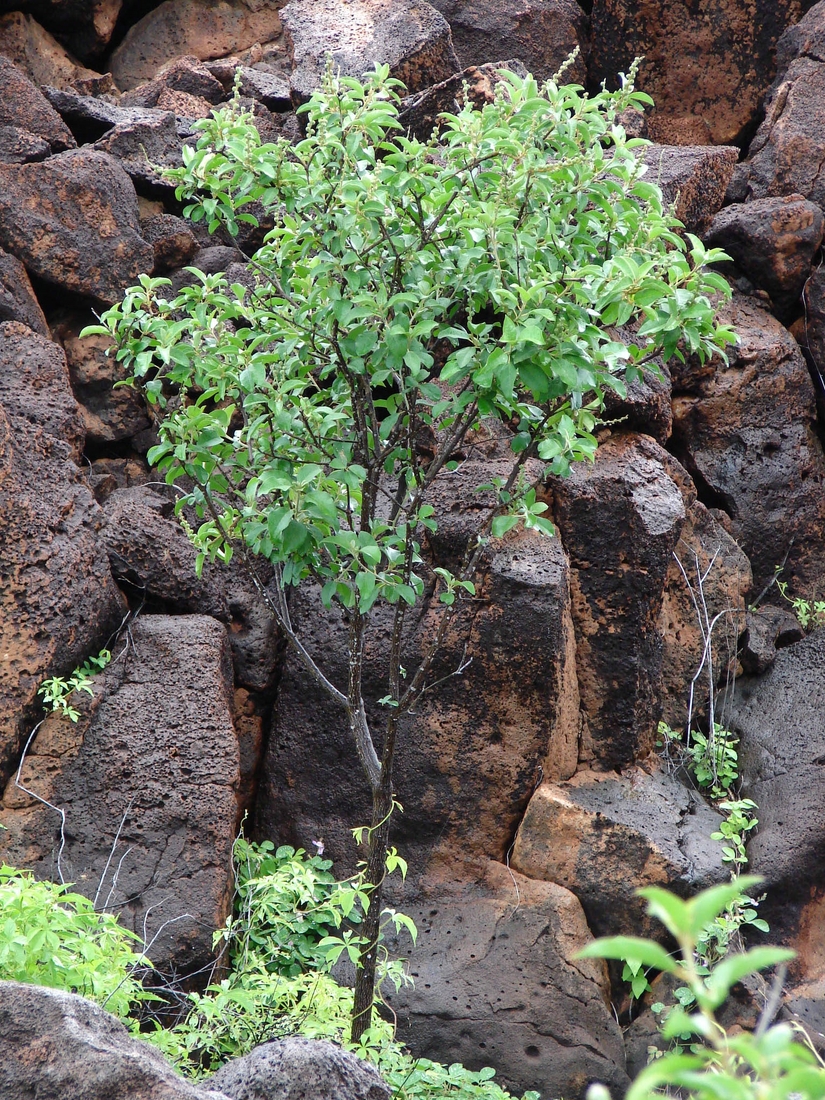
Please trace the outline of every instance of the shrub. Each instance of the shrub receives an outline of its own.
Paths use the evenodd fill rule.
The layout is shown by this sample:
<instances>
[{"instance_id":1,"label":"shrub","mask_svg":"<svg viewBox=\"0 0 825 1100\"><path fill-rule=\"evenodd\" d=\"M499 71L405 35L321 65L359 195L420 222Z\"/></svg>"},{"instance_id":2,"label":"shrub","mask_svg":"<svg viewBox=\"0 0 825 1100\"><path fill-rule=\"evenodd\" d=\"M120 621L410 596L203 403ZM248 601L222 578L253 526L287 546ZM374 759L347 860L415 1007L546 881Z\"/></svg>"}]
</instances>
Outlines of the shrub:
<instances>
[{"instance_id":1,"label":"shrub","mask_svg":"<svg viewBox=\"0 0 825 1100\"><path fill-rule=\"evenodd\" d=\"M139 937L121 926L114 915L95 911L93 903L82 895L70 892L69 886L35 880L31 873L3 865L0 869L0 978L56 988L90 998L135 1028L129 1014L142 1002L155 999L141 986L140 977L152 965L136 948L141 944Z\"/></svg>"}]
</instances>

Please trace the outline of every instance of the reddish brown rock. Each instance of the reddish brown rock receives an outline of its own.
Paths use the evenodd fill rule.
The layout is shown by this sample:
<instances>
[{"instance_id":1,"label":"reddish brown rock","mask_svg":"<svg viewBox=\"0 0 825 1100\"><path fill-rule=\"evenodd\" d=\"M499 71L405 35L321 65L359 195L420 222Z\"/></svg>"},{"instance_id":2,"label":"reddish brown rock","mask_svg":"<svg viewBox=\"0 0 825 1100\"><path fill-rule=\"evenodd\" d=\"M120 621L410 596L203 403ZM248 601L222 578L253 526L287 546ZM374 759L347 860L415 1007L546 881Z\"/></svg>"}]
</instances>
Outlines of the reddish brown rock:
<instances>
[{"instance_id":1,"label":"reddish brown rock","mask_svg":"<svg viewBox=\"0 0 825 1100\"><path fill-rule=\"evenodd\" d=\"M471 872L491 854L502 861L536 781L542 774L567 778L576 767L579 720L567 564L559 540L528 533L508 540L495 551L484 587L452 625L431 679L441 681L404 720L399 737L396 772L398 797L405 809L395 820L393 837L417 875L424 867L452 881ZM257 823L264 834L305 846L322 837L333 858L352 864L354 853L348 827L368 819L367 792L342 711L317 689L297 661L287 654L261 779ZM294 594L291 615L333 683L347 677L346 628L337 612L324 610L316 599L303 591ZM381 611L370 633L365 678L369 717L377 733L382 727L385 712L377 701L387 694L385 665L390 619ZM432 636L442 612L431 606L405 640L403 665L412 671ZM447 563L446 552L460 541L458 531L450 538L446 531L436 560ZM479 461L477 465L476 476L490 467Z\"/></svg>"},{"instance_id":2,"label":"reddish brown rock","mask_svg":"<svg viewBox=\"0 0 825 1100\"><path fill-rule=\"evenodd\" d=\"M71 391L65 355L59 345L33 332L23 324L11 321L0 324L0 401L9 417L25 419L68 446L74 459L79 461L85 439L80 411Z\"/></svg>"},{"instance_id":3,"label":"reddish brown rock","mask_svg":"<svg viewBox=\"0 0 825 1100\"><path fill-rule=\"evenodd\" d=\"M116 82L121 89L130 89L152 78L165 63L186 55L208 60L245 50L254 44L273 41L281 34L281 27L278 9L284 6L282 0L266 0L249 4L241 0L166 0L131 27L123 41L114 52L109 63Z\"/></svg>"},{"instance_id":4,"label":"reddish brown rock","mask_svg":"<svg viewBox=\"0 0 825 1100\"><path fill-rule=\"evenodd\" d=\"M211 105L220 103L226 95L223 85L198 58L188 56L175 59L162 67L153 79L126 92L121 98L120 103L121 107L133 107L150 108L159 106L163 109L169 109L159 102L164 93L175 92L204 100Z\"/></svg>"},{"instance_id":5,"label":"reddish brown rock","mask_svg":"<svg viewBox=\"0 0 825 1100\"><path fill-rule=\"evenodd\" d=\"M21 70L0 52L0 86L4 90L0 100L0 126L16 126L47 141L52 150L56 152L76 147L75 140L63 121L45 97Z\"/></svg>"},{"instance_id":6,"label":"reddish brown rock","mask_svg":"<svg viewBox=\"0 0 825 1100\"><path fill-rule=\"evenodd\" d=\"M674 384L674 451L691 474L705 503L722 509L730 518L730 532L752 562L755 591L759 592L780 565L793 593L811 596L821 588L825 536L825 457L814 429L815 399L810 376L797 344L777 320L747 299L737 295L719 314L740 335L740 345L730 351L729 365L717 361L712 373L694 363L682 369L678 387Z\"/></svg>"},{"instance_id":7,"label":"reddish brown rock","mask_svg":"<svg viewBox=\"0 0 825 1100\"><path fill-rule=\"evenodd\" d=\"M344 7L336 0L317 0L311 6L295 0L281 11L288 42L292 44L293 66L291 81L293 99L303 102L320 86L328 55L342 75L361 77L378 63L389 64L391 76L401 80L411 94L445 80L461 69L453 47L449 25L436 9L421 0L353 0Z\"/></svg>"},{"instance_id":8,"label":"reddish brown rock","mask_svg":"<svg viewBox=\"0 0 825 1100\"><path fill-rule=\"evenodd\" d=\"M112 37L124 0L50 0L29 0L27 8L41 24L57 37L73 55L86 62L98 57L104 52Z\"/></svg>"},{"instance_id":9,"label":"reddish brown rock","mask_svg":"<svg viewBox=\"0 0 825 1100\"><path fill-rule=\"evenodd\" d=\"M407 956L415 985L390 994L387 999L398 1018L399 1038L409 1045L414 1055L475 1067L494 1065L497 1069L496 1081L517 1095L534 1088L546 1096L583 1097L589 1082L595 1079L609 1085L617 1096L627 1089L621 1033L608 1005L607 974L601 961L575 959L575 953L591 939L580 904L572 893L553 883L535 881L490 862L478 884L463 888L445 888L403 908L414 916L420 934L412 949L407 938L398 945L398 952Z\"/></svg>"},{"instance_id":10,"label":"reddish brown rock","mask_svg":"<svg viewBox=\"0 0 825 1100\"><path fill-rule=\"evenodd\" d=\"M22 259L29 272L50 283L107 302L114 302L141 273L152 270L153 248L139 236L137 201L133 185L121 166L104 152L82 149L53 156L44 162L20 165L0 165L0 246Z\"/></svg>"},{"instance_id":11,"label":"reddish brown rock","mask_svg":"<svg viewBox=\"0 0 825 1100\"><path fill-rule=\"evenodd\" d=\"M507 57L517 59L541 82L551 78L578 48L579 56L565 72L564 82L584 84L586 80L587 19L581 7L573 0L434 0L433 6L439 10L449 23L457 56L462 66L478 66Z\"/></svg>"},{"instance_id":12,"label":"reddish brown rock","mask_svg":"<svg viewBox=\"0 0 825 1100\"><path fill-rule=\"evenodd\" d=\"M163 968L186 972L208 963L212 957L212 933L223 924L230 909L232 890L231 852L237 826L238 748L232 723L232 676L225 627L206 616L143 616L138 618L115 649L115 659L94 681L94 695L79 703L83 713L76 725L58 714L46 719L29 747L21 771L22 790L12 778L0 804L4 826L0 847L4 861L52 878L60 840L60 816L27 791L47 800L65 813L65 844L59 860L64 877L83 893L116 910L123 924L155 941L148 955Z\"/></svg>"},{"instance_id":13,"label":"reddish brown rock","mask_svg":"<svg viewBox=\"0 0 825 1100\"><path fill-rule=\"evenodd\" d=\"M813 260L819 249L825 232L825 217L819 207L798 195L782 197L757 199L745 204L730 205L715 216L704 239L705 245L723 248L739 268L755 286L766 291L770 297L778 316L786 317L796 304L811 273Z\"/></svg>"},{"instance_id":14,"label":"reddish brown rock","mask_svg":"<svg viewBox=\"0 0 825 1100\"><path fill-rule=\"evenodd\" d=\"M22 745L37 717L36 689L48 675L65 675L100 649L118 626L125 610L121 595L111 578L106 551L98 536L102 515L79 471L70 460L68 447L24 418L10 418L0 412L0 573L4 579L0 591L0 776L7 777L17 761Z\"/></svg>"},{"instance_id":15,"label":"reddish brown rock","mask_svg":"<svg viewBox=\"0 0 825 1100\"><path fill-rule=\"evenodd\" d=\"M121 442L148 428L150 424L143 399L132 387L115 385L127 378L127 370L115 357L105 355L111 340L101 336L91 336L80 339L80 333L87 324L95 323L94 315L81 313L65 314L54 320L52 334L62 345L66 355L72 390L79 405L87 440L92 445Z\"/></svg>"},{"instance_id":16,"label":"reddish brown rock","mask_svg":"<svg viewBox=\"0 0 825 1100\"><path fill-rule=\"evenodd\" d=\"M647 167L646 181L655 183L661 188L666 202L675 204L675 214L690 232L700 232L709 225L713 216L721 207L738 159L738 150L730 146L715 147L660 145L653 145L643 150L643 159Z\"/></svg>"},{"instance_id":17,"label":"reddish brown rock","mask_svg":"<svg viewBox=\"0 0 825 1100\"><path fill-rule=\"evenodd\" d=\"M72 88L87 82L94 84L101 81L100 75L78 64L51 34L47 31L30 15L19 12L13 12L0 17L0 54L5 55L28 76L36 86L48 85L60 88Z\"/></svg>"},{"instance_id":18,"label":"reddish brown rock","mask_svg":"<svg viewBox=\"0 0 825 1100\"><path fill-rule=\"evenodd\" d=\"M806 285L804 292L804 314L790 329L799 343L808 363L815 389L820 420L825 416L825 273L820 266L816 268Z\"/></svg>"},{"instance_id":19,"label":"reddish brown rock","mask_svg":"<svg viewBox=\"0 0 825 1100\"><path fill-rule=\"evenodd\" d=\"M0 250L0 321L18 321L42 336L49 336L49 330L45 317L33 290L24 265L15 257Z\"/></svg>"},{"instance_id":20,"label":"reddish brown rock","mask_svg":"<svg viewBox=\"0 0 825 1100\"><path fill-rule=\"evenodd\" d=\"M566 783L543 783L533 796L518 831L511 861L512 867L530 878L553 882L573 892L582 905L593 935L661 935L661 928L644 915L644 902L635 895L639 886L660 885L684 895L729 878L719 843L710 834L718 829L721 819L697 794L666 773L651 774L637 767L620 775L581 771Z\"/></svg>"},{"instance_id":21,"label":"reddish brown rock","mask_svg":"<svg viewBox=\"0 0 825 1100\"><path fill-rule=\"evenodd\" d=\"M652 750L661 709L662 636L658 627L665 584L672 556L685 522L685 507L680 490L668 472L670 457L648 436L615 435L599 447L594 464L576 463L568 479L553 479L555 520L570 561L573 622L576 630L576 666L585 727L580 758L613 769L629 764Z\"/></svg>"},{"instance_id":22,"label":"reddish brown rock","mask_svg":"<svg viewBox=\"0 0 825 1100\"><path fill-rule=\"evenodd\" d=\"M801 17L802 4L797 0L729 0L721 10L716 0L676 0L667 4L639 4L631 0L594 0L591 17L593 44L590 65L590 80L597 84L604 80L615 87L619 72L627 72L634 58L643 56L638 85L655 99L656 140L682 145L684 136L693 145L699 136L695 122L701 122L706 144L735 144L757 117L763 95L774 77L774 49L782 32Z\"/></svg>"}]
</instances>

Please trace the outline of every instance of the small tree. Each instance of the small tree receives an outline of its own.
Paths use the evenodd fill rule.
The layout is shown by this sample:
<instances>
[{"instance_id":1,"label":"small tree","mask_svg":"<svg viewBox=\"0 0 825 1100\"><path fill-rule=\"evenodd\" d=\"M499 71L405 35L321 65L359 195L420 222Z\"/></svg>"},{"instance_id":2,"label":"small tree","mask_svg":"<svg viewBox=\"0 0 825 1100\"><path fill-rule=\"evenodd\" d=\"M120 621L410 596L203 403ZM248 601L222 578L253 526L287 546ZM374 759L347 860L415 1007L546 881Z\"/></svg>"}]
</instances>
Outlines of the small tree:
<instances>
[{"instance_id":1,"label":"small tree","mask_svg":"<svg viewBox=\"0 0 825 1100\"><path fill-rule=\"evenodd\" d=\"M352 1025L356 1041L371 1022L384 874L393 805L393 765L400 721L428 687L432 665L458 603L474 593L486 545L518 524L552 535L529 459L559 476L596 451L594 431L606 389L618 390L658 356L697 354L703 361L734 339L715 323L710 293L728 293L727 283L703 266L722 254L706 252L694 237L686 248L656 186L644 181L636 147L616 120L619 111L648 101L627 82L621 91L586 98L578 88L504 75L493 104L445 117L443 131L426 143L406 137L398 119L398 85L383 67L363 83L331 73L306 107L306 138L298 144L263 144L249 117L235 103L201 122L197 149L185 148L178 193L191 199L186 216L237 236L240 223L257 224L249 205L275 222L250 261L251 289L212 274L168 299L168 280L143 277L92 331L107 332L156 411L161 442L148 455L171 482L187 477L179 505L194 507L201 525L187 529L198 551L197 561L264 558L274 570L270 608L294 653L320 687L341 705L373 797L366 874L372 889L357 974ZM427 564L426 541L437 525L431 499L434 484L448 476L467 433L484 418L496 419L510 436L510 475L486 487L492 498L455 573ZM334 684L305 645L290 616L289 589L303 583L317 586L325 606L337 605L348 626L348 681ZM393 607L381 751L369 725L362 687L365 641L377 603ZM405 673L400 657L407 615L424 596L426 576L441 617L420 664ZM431 443L426 458L417 444L424 432ZM634 331L629 344L617 332Z\"/></svg>"}]
</instances>

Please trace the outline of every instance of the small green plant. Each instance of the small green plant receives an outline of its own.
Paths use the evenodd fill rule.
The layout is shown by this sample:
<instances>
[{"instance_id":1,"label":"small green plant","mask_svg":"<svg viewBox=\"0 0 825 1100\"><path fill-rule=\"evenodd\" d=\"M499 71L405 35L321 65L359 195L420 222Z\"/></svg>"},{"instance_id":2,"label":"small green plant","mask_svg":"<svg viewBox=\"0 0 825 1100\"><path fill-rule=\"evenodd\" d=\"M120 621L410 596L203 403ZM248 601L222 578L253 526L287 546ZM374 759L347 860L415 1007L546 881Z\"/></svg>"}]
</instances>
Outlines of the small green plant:
<instances>
[{"instance_id":1,"label":"small green plant","mask_svg":"<svg viewBox=\"0 0 825 1100\"><path fill-rule=\"evenodd\" d=\"M345 950L355 962L360 948L358 930L368 903L362 875L342 882L333 878L330 861L286 845L276 849L270 841L257 844L239 838L235 846L236 870L235 914L216 935L216 944L224 943L229 973L202 994L189 994L189 1014L171 1029L158 1026L147 1036L183 1073L197 1079L213 1073L230 1058L242 1055L263 1041L291 1034L334 1040L375 1064L400 1100L510 1100L510 1095L493 1081L494 1069L472 1071L458 1063L446 1066L424 1059L415 1059L394 1039L392 1024L377 1014L356 1044L350 1040L351 991L339 985L329 972L334 962ZM384 959L378 970L385 979L398 980L400 962ZM411 918L387 909L384 918L415 933ZM391 850L387 870L406 871L402 860ZM538 1093L529 1092L523 1100L538 1100Z\"/></svg>"},{"instance_id":2,"label":"small green plant","mask_svg":"<svg viewBox=\"0 0 825 1100\"><path fill-rule=\"evenodd\" d=\"M103 670L111 662L111 652L107 649L102 649L98 655L89 657L87 661L73 671L68 678L52 677L44 680L37 692L43 697L43 707L48 713L59 712L76 724L81 714L71 702L71 695L81 691L93 696L92 680L95 674Z\"/></svg>"},{"instance_id":3,"label":"small green plant","mask_svg":"<svg viewBox=\"0 0 825 1100\"><path fill-rule=\"evenodd\" d=\"M672 974L688 993L670 1011L661 1029L666 1039L691 1041L690 1051L679 1047L660 1055L639 1074L626 1094L625 1100L654 1100L680 1089L679 1096L701 1100L811 1100L825 1096L825 1067L810 1046L799 1042L797 1034L786 1023L771 1026L767 1013L753 1032L728 1032L715 1016L739 980L790 960L795 952L782 948L764 946L725 956L702 972L696 961L702 931L725 915L743 889L748 890L761 880L752 876L745 876L730 883L710 888L687 901L655 886L637 892L648 901L648 912L663 923L678 944L679 958L672 957L658 942L632 937L612 937L595 941L579 953L581 957L625 960L636 959L649 968ZM588 1091L588 1100L608 1100L610 1094L603 1085Z\"/></svg>"},{"instance_id":4,"label":"small green plant","mask_svg":"<svg viewBox=\"0 0 825 1100\"><path fill-rule=\"evenodd\" d=\"M781 581L777 578L776 583L782 596L792 607L801 627L806 633L825 625L825 600L808 601L801 597L793 597L788 595L788 583Z\"/></svg>"},{"instance_id":5,"label":"small green plant","mask_svg":"<svg viewBox=\"0 0 825 1100\"><path fill-rule=\"evenodd\" d=\"M115 916L95 911L93 903L81 894L71 893L68 886L35 880L32 873L3 865L0 869L0 979L31 983L80 994L93 1000L137 1029L137 1024L129 1018L135 1006L155 998L142 987L140 977L152 965L139 950L140 938L120 925Z\"/></svg>"}]
</instances>

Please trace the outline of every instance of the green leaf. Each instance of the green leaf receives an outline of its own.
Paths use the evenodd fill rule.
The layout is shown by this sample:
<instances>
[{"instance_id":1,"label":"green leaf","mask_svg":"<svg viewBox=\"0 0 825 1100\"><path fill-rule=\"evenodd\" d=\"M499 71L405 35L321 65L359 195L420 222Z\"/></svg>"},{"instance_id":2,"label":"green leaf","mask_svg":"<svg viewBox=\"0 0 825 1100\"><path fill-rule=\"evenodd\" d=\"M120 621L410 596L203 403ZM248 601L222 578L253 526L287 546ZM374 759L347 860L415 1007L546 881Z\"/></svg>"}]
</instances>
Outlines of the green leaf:
<instances>
[{"instance_id":1,"label":"green leaf","mask_svg":"<svg viewBox=\"0 0 825 1100\"><path fill-rule=\"evenodd\" d=\"M501 538L517 524L519 520L519 516L509 515L499 515L492 520L491 531L494 538Z\"/></svg>"},{"instance_id":2,"label":"green leaf","mask_svg":"<svg viewBox=\"0 0 825 1100\"><path fill-rule=\"evenodd\" d=\"M679 972L679 966L663 947L655 942L635 937L623 936L615 936L597 939L576 953L576 957L627 960L632 959L644 966L672 973Z\"/></svg>"},{"instance_id":3,"label":"green leaf","mask_svg":"<svg viewBox=\"0 0 825 1100\"><path fill-rule=\"evenodd\" d=\"M789 949L766 946L751 949L743 953L729 955L715 966L706 984L712 1007L719 1007L726 998L734 984L746 976L794 958L796 953Z\"/></svg>"}]
</instances>

